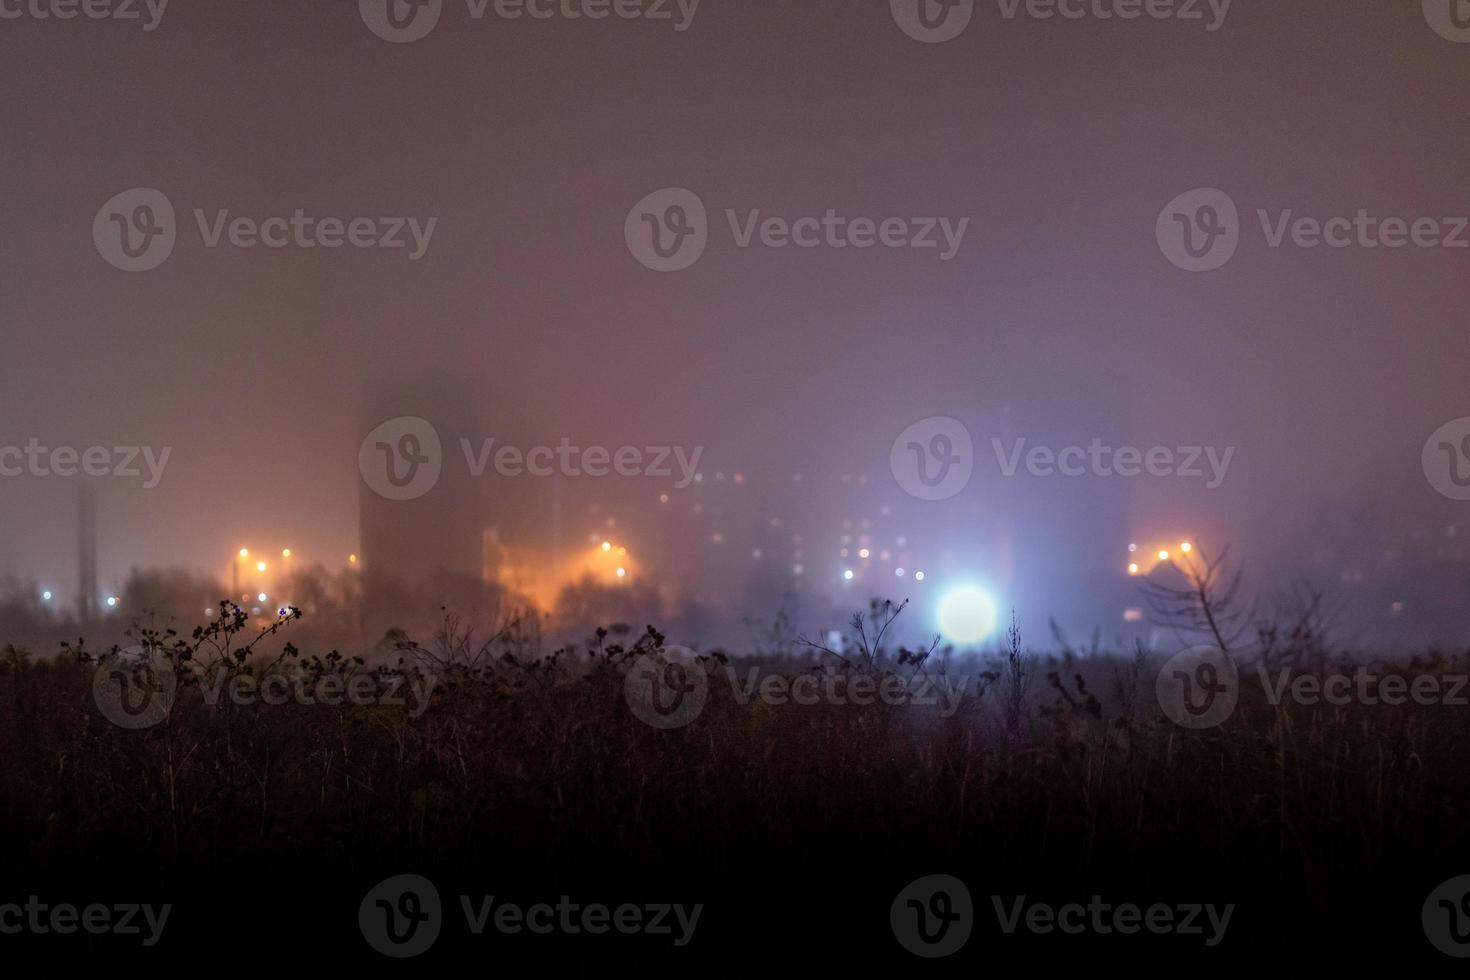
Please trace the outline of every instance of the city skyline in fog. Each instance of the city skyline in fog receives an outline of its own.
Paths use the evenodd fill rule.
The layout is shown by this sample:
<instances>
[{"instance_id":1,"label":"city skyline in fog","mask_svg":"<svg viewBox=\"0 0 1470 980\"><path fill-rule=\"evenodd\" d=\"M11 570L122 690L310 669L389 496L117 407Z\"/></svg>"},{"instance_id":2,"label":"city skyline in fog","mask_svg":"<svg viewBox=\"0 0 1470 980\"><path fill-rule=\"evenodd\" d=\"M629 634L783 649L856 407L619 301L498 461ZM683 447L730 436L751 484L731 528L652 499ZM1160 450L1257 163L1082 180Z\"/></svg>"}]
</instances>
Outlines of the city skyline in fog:
<instances>
[{"instance_id":1,"label":"city skyline in fog","mask_svg":"<svg viewBox=\"0 0 1470 980\"><path fill-rule=\"evenodd\" d=\"M153 24L21 17L0 34L12 107L0 195L7 223L1 447L65 447L136 448L136 476L98 478L100 579L117 589L131 568L184 567L223 577L237 548L282 549L338 569L361 548L359 454L375 385L452 373L485 399L477 431L450 435L445 459L458 461L460 436L540 445L701 447L700 471L782 488L778 515L752 491L727 522L756 528L790 512L814 590L842 600L841 521L893 516L891 533L924 542L926 563L993 568L1011 534L1010 568L1030 585L1000 600L1042 614L1077 598L1039 594L1055 569L1113 569L1117 578L1067 588L1127 589L1125 544L1188 535L1243 556L1263 582L1305 573L1336 590L1408 562L1463 561L1464 508L1424 478L1426 444L1448 421L1469 415L1460 378L1470 343L1455 321L1467 288L1454 222L1470 205L1456 178L1467 138L1453 122L1467 47L1445 41L1416 5L1379 12L1326 3L1201 5L1203 19L1072 20L982 3L952 40L925 44L884 3L816 2L770 11L708 0L659 18L510 18L447 2L425 35L395 44L353 4L170 7ZM0 478L0 572L65 593L76 579L76 478L27 472ZM635 527L672 578L710 561L711 520L664 519L657 479L568 480L568 542L595 534L599 500ZM1220 480L1002 472L1018 445L1214 448ZM952 501L919 502L894 480L889 452L906 428L929 418L958 419L974 440L975 483ZM1234 212L1232 255L1210 271L1190 271L1161 247L1161 229L1197 189L1218 189ZM678 271L654 271L628 238L668 188L705 210L699 258ZM124 272L96 244L113 214L132 222L134 188L155 190L148 216L172 210L167 258L146 271ZM1046 502L1075 523L1090 485L1121 503L1102 525L1053 536ZM56 154L56 143L83 136L106 153ZM738 543L742 576L756 547L754 530ZM536 501L535 480L509 497ZM130 84L108 82L120 58Z\"/></svg>"}]
</instances>

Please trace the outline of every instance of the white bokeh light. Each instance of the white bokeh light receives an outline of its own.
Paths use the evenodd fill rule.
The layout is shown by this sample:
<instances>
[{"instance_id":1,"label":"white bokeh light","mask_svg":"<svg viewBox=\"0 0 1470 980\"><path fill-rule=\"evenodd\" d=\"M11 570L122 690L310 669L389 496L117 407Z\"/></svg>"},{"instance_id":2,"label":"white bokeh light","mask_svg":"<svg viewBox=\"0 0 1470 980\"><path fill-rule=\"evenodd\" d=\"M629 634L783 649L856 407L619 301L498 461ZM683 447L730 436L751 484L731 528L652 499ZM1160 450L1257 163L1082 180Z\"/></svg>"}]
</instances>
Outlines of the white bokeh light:
<instances>
[{"instance_id":1,"label":"white bokeh light","mask_svg":"<svg viewBox=\"0 0 1470 980\"><path fill-rule=\"evenodd\" d=\"M982 590L972 586L963 586L948 592L940 602L938 614L939 628L946 639L963 644L973 643L982 640L993 632L997 626L998 616L995 602Z\"/></svg>"}]
</instances>

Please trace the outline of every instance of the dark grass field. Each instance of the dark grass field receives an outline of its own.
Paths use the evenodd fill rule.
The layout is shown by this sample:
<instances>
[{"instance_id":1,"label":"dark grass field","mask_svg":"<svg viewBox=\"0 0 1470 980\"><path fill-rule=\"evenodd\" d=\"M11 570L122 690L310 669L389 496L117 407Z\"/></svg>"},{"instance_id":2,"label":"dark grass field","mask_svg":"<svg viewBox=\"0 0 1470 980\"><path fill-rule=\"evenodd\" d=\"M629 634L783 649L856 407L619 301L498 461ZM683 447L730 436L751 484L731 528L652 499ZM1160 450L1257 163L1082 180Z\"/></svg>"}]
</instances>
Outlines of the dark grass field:
<instances>
[{"instance_id":1,"label":"dark grass field","mask_svg":"<svg viewBox=\"0 0 1470 980\"><path fill-rule=\"evenodd\" d=\"M942 669L909 656L801 657L757 663L715 655L695 662L710 678L703 710L681 727L660 729L643 722L625 683L629 671L666 658L654 633L601 636L592 648L534 660L512 649L416 648L394 667L287 656L291 671L316 678L365 673L381 694L406 674L441 678L425 710L389 704L208 704L196 686L201 643L190 640L168 717L139 731L116 726L94 694L97 658L72 649L50 663L11 653L0 670L0 831L10 844L0 877L7 902L33 893L51 902L172 904L160 941L148 948L137 935L0 935L8 962L60 977L103 967L217 974L546 970L551 975L798 975L852 969L955 975L1105 964L1140 973L1285 975L1324 965L1377 963L1443 976L1459 965L1429 943L1419 917L1431 890L1470 869L1470 717L1462 705L1272 705L1258 677L1243 670L1238 708L1220 727L1193 732L1163 717L1153 690L1157 664L1144 658L1026 656L944 664L952 677L967 667L977 679L953 713L925 704L743 703L727 676L829 675L840 692L858 676L916 678ZM564 895L577 904L703 906L689 940L663 935L471 933L461 900L556 904ZM1222 938L1203 934L1005 932L996 912L1024 902L1234 907ZM440 936L422 955L398 961L374 951L359 925L359 905L379 881L405 873L433 881L443 906ZM890 925L890 906L909 882L937 873L962 879L973 900L972 935L953 956L926 960L906 951ZM211 669L239 675L283 669L228 656ZM1442 676L1462 671L1459 661L1421 662L1406 669Z\"/></svg>"}]
</instances>

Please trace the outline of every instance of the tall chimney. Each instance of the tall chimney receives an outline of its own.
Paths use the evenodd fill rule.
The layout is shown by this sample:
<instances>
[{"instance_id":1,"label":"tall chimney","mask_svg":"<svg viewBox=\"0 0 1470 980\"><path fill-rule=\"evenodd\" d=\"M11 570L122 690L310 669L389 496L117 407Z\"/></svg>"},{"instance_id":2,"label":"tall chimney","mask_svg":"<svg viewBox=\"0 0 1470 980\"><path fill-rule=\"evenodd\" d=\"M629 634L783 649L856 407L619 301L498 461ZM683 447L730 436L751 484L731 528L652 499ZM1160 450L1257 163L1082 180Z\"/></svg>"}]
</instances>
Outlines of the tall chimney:
<instances>
[{"instance_id":1,"label":"tall chimney","mask_svg":"<svg viewBox=\"0 0 1470 980\"><path fill-rule=\"evenodd\" d=\"M95 494L93 485L82 483L79 494L77 602L78 616L83 623L95 620L97 595L96 524Z\"/></svg>"}]
</instances>

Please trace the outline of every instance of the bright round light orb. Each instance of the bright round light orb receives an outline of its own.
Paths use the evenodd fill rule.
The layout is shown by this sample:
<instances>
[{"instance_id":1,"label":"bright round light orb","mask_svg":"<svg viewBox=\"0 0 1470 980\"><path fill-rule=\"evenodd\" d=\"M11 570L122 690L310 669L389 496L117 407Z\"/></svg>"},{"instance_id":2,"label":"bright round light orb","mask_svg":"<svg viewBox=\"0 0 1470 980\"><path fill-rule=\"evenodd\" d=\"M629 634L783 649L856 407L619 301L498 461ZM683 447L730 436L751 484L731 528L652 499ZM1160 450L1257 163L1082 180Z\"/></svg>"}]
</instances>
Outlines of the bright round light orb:
<instances>
[{"instance_id":1,"label":"bright round light orb","mask_svg":"<svg viewBox=\"0 0 1470 980\"><path fill-rule=\"evenodd\" d=\"M954 589L945 595L940 604L938 616L941 633L948 639L958 643L973 643L983 639L995 630L998 620L996 606L992 599L981 589L967 586Z\"/></svg>"}]
</instances>

